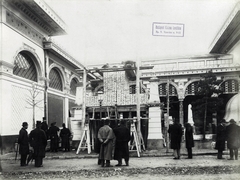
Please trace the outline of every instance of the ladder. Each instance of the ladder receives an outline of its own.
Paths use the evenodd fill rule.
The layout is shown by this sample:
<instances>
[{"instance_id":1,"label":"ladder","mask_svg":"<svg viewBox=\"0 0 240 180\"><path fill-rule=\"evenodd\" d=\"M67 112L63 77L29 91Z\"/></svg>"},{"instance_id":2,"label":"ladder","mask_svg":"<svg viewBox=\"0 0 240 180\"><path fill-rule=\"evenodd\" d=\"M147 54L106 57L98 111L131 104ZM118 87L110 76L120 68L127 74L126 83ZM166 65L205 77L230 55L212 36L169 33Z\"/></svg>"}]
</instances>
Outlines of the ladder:
<instances>
[{"instance_id":1,"label":"ladder","mask_svg":"<svg viewBox=\"0 0 240 180\"><path fill-rule=\"evenodd\" d=\"M140 144L138 135L136 129L135 121L131 122L131 136L135 137L134 138L132 144L130 141L130 151L137 151L137 154L139 158L140 156ZM135 146L136 148L136 150L132 150L134 149Z\"/></svg>"},{"instance_id":2,"label":"ladder","mask_svg":"<svg viewBox=\"0 0 240 180\"><path fill-rule=\"evenodd\" d=\"M142 133L140 133L140 146L142 146L144 151L146 150L145 145L143 138Z\"/></svg>"},{"instance_id":3,"label":"ladder","mask_svg":"<svg viewBox=\"0 0 240 180\"><path fill-rule=\"evenodd\" d=\"M88 151L88 155L89 154L91 153L91 149L90 138L89 125L87 124L85 124L83 133L78 147L76 154L80 154L79 153L81 149L86 149L87 147Z\"/></svg>"}]
</instances>

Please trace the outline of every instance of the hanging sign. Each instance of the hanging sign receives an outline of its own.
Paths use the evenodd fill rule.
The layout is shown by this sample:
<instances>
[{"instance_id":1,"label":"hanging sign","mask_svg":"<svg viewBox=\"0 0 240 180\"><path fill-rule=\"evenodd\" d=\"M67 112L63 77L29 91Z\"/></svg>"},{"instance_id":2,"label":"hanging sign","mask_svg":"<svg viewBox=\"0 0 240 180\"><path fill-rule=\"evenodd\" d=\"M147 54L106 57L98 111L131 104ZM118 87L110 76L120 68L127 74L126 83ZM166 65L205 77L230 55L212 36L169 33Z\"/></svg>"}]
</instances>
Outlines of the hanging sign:
<instances>
[{"instance_id":1,"label":"hanging sign","mask_svg":"<svg viewBox=\"0 0 240 180\"><path fill-rule=\"evenodd\" d=\"M172 23L162 23L154 22L152 25L152 35L154 36L158 36L175 37L184 37L184 24Z\"/></svg>"}]
</instances>

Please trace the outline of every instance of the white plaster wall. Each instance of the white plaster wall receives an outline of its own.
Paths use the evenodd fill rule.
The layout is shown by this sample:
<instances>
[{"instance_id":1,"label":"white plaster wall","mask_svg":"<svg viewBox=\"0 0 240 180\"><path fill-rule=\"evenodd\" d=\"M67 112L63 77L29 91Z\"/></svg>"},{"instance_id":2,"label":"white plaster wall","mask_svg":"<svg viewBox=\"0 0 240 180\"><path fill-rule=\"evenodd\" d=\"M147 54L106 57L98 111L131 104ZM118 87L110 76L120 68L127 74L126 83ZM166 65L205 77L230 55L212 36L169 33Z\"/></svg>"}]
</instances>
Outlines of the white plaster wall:
<instances>
[{"instance_id":1,"label":"white plaster wall","mask_svg":"<svg viewBox=\"0 0 240 180\"><path fill-rule=\"evenodd\" d=\"M32 130L33 120L33 111L32 107L28 102L27 104L27 99L29 99L30 95L31 86L31 82L22 82L18 80L10 78L5 78L2 82L2 90L3 94L1 100L3 108L1 122L3 126L2 127L1 135L14 135L18 134L23 122L28 122L29 126L28 131ZM42 101L44 97L44 93L41 89L40 92L36 98L36 101L41 101L37 106L39 107L35 107L35 121L40 120L41 120L44 115L44 101Z\"/></svg>"},{"instance_id":2,"label":"white plaster wall","mask_svg":"<svg viewBox=\"0 0 240 180\"><path fill-rule=\"evenodd\" d=\"M27 89L31 88L32 81L11 75L6 76L6 74L0 74L0 81L1 89L0 87L1 97L1 102L0 106L1 110L0 119L0 135L14 135L18 134L22 124L22 122L27 121L29 124L29 132L32 128L32 113L33 111L26 102L26 94L30 92ZM1 60L9 63L14 65L14 59L17 54L22 50L26 50L31 51L33 55L37 56L36 59L39 59L39 63L41 68L39 71L43 69L44 56L44 52L42 48L36 44L26 37L15 31L2 23L1 30ZM35 117L36 120L41 120L44 115L44 109L36 108L36 112ZM43 99L44 94L40 92L38 98ZM38 106L43 107L44 100ZM13 105L18 102L18 107ZM41 71L39 75L43 73ZM39 82L40 85L42 82Z\"/></svg>"},{"instance_id":3,"label":"white plaster wall","mask_svg":"<svg viewBox=\"0 0 240 180\"><path fill-rule=\"evenodd\" d=\"M35 52L41 61L40 64L43 65L44 59L44 52L42 48L42 47L39 46L26 37L17 32L12 29L11 29L5 25L2 25L2 39L1 43L2 55L2 60L13 64L15 56L18 54L19 50L20 50L23 48L24 44L29 47L30 47L29 50L31 50Z\"/></svg>"},{"instance_id":4,"label":"white plaster wall","mask_svg":"<svg viewBox=\"0 0 240 180\"><path fill-rule=\"evenodd\" d=\"M240 40L233 48L229 53L233 55L233 61L234 63L238 63L240 66Z\"/></svg>"},{"instance_id":5,"label":"white plaster wall","mask_svg":"<svg viewBox=\"0 0 240 180\"><path fill-rule=\"evenodd\" d=\"M3 96L3 92L4 88L3 90L3 85L1 77L1 74L0 77L0 136L2 134L3 124L2 126L3 112L3 100L2 102Z\"/></svg>"}]
</instances>

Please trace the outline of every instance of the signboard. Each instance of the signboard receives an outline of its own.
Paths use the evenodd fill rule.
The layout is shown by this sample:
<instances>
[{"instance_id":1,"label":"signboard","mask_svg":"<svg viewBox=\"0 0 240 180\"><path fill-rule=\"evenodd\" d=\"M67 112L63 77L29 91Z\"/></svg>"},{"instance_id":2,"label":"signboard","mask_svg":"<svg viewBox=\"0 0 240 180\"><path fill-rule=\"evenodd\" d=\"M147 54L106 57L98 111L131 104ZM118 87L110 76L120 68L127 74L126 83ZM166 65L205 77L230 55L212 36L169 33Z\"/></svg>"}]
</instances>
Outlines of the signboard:
<instances>
[{"instance_id":1,"label":"signboard","mask_svg":"<svg viewBox=\"0 0 240 180\"><path fill-rule=\"evenodd\" d=\"M158 36L175 37L184 37L184 24L172 23L162 23L154 22L152 26L152 35L154 36Z\"/></svg>"}]
</instances>

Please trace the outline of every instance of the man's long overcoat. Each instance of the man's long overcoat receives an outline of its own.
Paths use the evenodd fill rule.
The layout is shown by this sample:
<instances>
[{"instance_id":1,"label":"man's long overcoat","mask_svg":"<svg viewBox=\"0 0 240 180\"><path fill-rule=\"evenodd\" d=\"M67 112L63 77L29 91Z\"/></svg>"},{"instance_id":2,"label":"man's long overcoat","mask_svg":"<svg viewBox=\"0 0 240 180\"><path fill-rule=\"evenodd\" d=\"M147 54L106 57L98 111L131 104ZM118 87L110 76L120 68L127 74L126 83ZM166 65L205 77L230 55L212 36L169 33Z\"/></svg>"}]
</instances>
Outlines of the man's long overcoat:
<instances>
[{"instance_id":1,"label":"man's long overcoat","mask_svg":"<svg viewBox=\"0 0 240 180\"><path fill-rule=\"evenodd\" d=\"M99 129L98 134L98 138L100 141L101 143L101 139L103 141L108 140L108 142L107 143L103 145L103 143L101 146L99 155L99 159L110 160L112 159L112 154L115 138L114 132L113 132L112 128L107 125L105 125Z\"/></svg>"},{"instance_id":2,"label":"man's long overcoat","mask_svg":"<svg viewBox=\"0 0 240 180\"><path fill-rule=\"evenodd\" d=\"M114 159L117 160L121 160L119 159L124 158L128 159L129 157L129 148L128 143L130 140L131 139L130 134L130 130L125 126L121 124L120 126L114 129L113 130L116 137L116 142L114 154Z\"/></svg>"},{"instance_id":3,"label":"man's long overcoat","mask_svg":"<svg viewBox=\"0 0 240 180\"><path fill-rule=\"evenodd\" d=\"M169 126L169 128L168 132L170 135L170 148L173 149L180 149L181 145L182 133L183 135L182 126L180 124L176 123L173 123L175 124Z\"/></svg>"},{"instance_id":4,"label":"man's long overcoat","mask_svg":"<svg viewBox=\"0 0 240 180\"><path fill-rule=\"evenodd\" d=\"M231 124L226 127L227 139L227 147L230 149L235 149L239 148L240 144L240 140L239 142L240 136L240 127L238 125L234 124Z\"/></svg>"},{"instance_id":5,"label":"man's long overcoat","mask_svg":"<svg viewBox=\"0 0 240 180\"><path fill-rule=\"evenodd\" d=\"M33 130L32 130L29 135L30 146L31 145L33 147L34 151L34 157L45 157L45 150L47 143L47 138L45 133L42 129L38 128L37 128Z\"/></svg>"},{"instance_id":6,"label":"man's long overcoat","mask_svg":"<svg viewBox=\"0 0 240 180\"><path fill-rule=\"evenodd\" d=\"M19 154L25 155L29 154L29 142L28 133L26 129L22 128L21 129L19 132L18 142L19 146Z\"/></svg>"},{"instance_id":7,"label":"man's long overcoat","mask_svg":"<svg viewBox=\"0 0 240 180\"><path fill-rule=\"evenodd\" d=\"M225 150L226 133L226 128L221 124L220 123L217 127L216 142L215 149L222 151Z\"/></svg>"}]
</instances>

